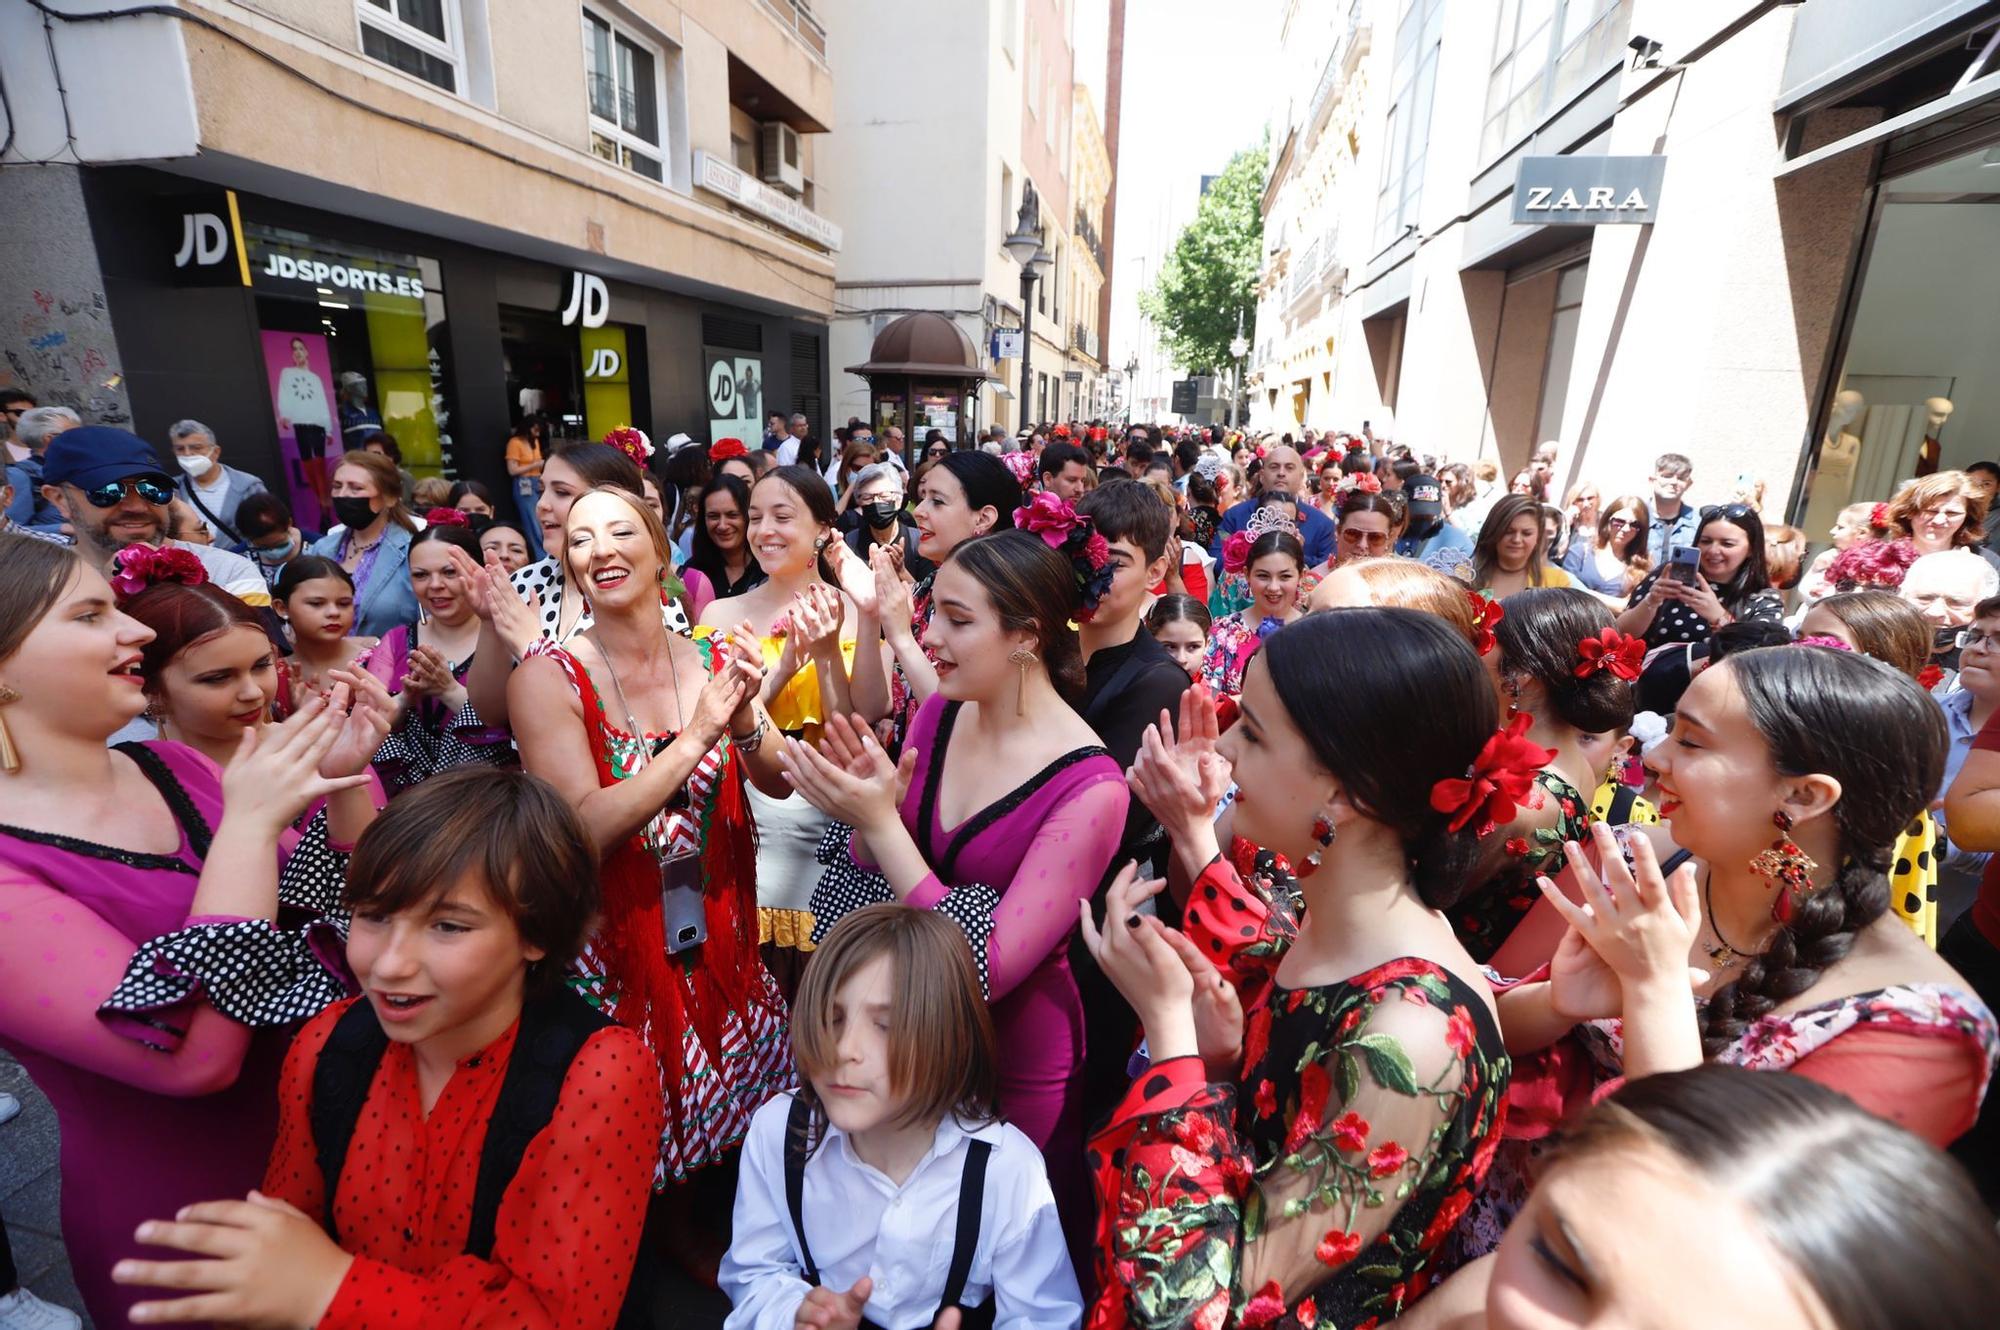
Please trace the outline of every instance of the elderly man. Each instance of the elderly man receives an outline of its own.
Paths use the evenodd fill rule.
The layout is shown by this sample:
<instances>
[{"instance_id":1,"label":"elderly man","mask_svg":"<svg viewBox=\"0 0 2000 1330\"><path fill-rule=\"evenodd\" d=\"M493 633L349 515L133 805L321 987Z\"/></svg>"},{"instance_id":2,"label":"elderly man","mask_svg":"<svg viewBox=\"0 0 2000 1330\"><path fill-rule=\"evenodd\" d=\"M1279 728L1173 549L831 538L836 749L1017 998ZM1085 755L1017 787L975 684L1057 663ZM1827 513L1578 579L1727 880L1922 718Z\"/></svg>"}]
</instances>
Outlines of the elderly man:
<instances>
[{"instance_id":1,"label":"elderly man","mask_svg":"<svg viewBox=\"0 0 2000 1330\"><path fill-rule=\"evenodd\" d=\"M115 555L128 545L173 546L194 552L213 582L253 606L269 605L269 594L262 576L248 559L213 546L168 540L169 512L175 493L173 482L146 441L127 431L107 426L85 426L67 431L50 444L43 458L43 494L73 526L80 554L108 577Z\"/></svg>"},{"instance_id":2,"label":"elderly man","mask_svg":"<svg viewBox=\"0 0 2000 1330\"><path fill-rule=\"evenodd\" d=\"M169 442L182 473L175 486L211 536L211 543L241 554L248 544L236 527L236 511L244 498L267 490L260 478L224 464L213 431L199 421L184 419L169 427Z\"/></svg>"},{"instance_id":3,"label":"elderly man","mask_svg":"<svg viewBox=\"0 0 2000 1330\"><path fill-rule=\"evenodd\" d=\"M1297 449L1280 444L1265 456L1258 477L1261 494L1283 493L1294 499L1300 516L1302 540L1308 567L1328 562L1335 550L1335 524L1316 507L1297 500L1307 478L1304 463ZM1219 559L1226 536L1244 529L1259 500L1253 497L1235 504L1224 514L1211 543L1210 556Z\"/></svg>"},{"instance_id":4,"label":"elderly man","mask_svg":"<svg viewBox=\"0 0 2000 1330\"><path fill-rule=\"evenodd\" d=\"M853 525L844 538L851 549L866 562L872 546L884 545L904 570L919 581L935 570L932 562L917 553L918 531L905 509L904 475L889 463L878 462L862 468L854 480Z\"/></svg>"},{"instance_id":5,"label":"elderly man","mask_svg":"<svg viewBox=\"0 0 2000 1330\"><path fill-rule=\"evenodd\" d=\"M1899 594L1922 614L1934 631L1932 661L1947 672L1937 691L1948 691L1954 683L1959 662L1956 633L1972 624L1979 604L2000 593L2000 574L1971 550L1956 549L1922 556L1911 565L1901 585Z\"/></svg>"},{"instance_id":6,"label":"elderly man","mask_svg":"<svg viewBox=\"0 0 2000 1330\"><path fill-rule=\"evenodd\" d=\"M22 412L15 423L15 439L26 451L26 456L11 464L10 470L16 472L14 497L6 510L7 519L21 527L43 533L62 533L63 515L42 495L44 456L50 441L63 432L83 424L77 413L64 406L34 407Z\"/></svg>"},{"instance_id":7,"label":"elderly man","mask_svg":"<svg viewBox=\"0 0 2000 1330\"><path fill-rule=\"evenodd\" d=\"M776 459L780 466L798 464L802 459L802 453L816 458L818 451L817 443L810 438L808 417L802 413L794 413L789 420L789 433L776 449Z\"/></svg>"}]
</instances>

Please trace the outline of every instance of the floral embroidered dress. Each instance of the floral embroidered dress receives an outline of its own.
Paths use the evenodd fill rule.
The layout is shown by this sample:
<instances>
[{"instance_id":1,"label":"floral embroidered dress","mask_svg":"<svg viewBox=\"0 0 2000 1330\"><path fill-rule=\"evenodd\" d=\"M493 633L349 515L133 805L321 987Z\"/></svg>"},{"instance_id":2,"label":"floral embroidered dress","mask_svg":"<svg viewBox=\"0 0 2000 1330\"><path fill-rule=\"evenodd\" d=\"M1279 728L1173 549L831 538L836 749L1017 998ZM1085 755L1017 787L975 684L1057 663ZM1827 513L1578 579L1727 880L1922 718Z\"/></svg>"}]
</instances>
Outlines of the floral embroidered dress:
<instances>
[{"instance_id":1,"label":"floral embroidered dress","mask_svg":"<svg viewBox=\"0 0 2000 1330\"><path fill-rule=\"evenodd\" d=\"M685 788L685 803L671 804L643 834L635 834L602 861L603 920L579 957L571 982L589 1001L641 1035L657 1060L666 1112L656 1188L721 1159L740 1141L756 1109L770 1096L795 1084L784 1002L757 952L754 833L735 750L726 736L700 761ZM546 657L560 665L582 704L602 785L628 778L641 767L645 753L663 750L674 735L634 736L612 724L584 666L567 651L544 638L529 647L527 657ZM700 854L707 940L682 954L667 954L659 868L648 835L669 855ZM705 666L715 668L711 644L700 641Z\"/></svg>"},{"instance_id":2,"label":"floral embroidered dress","mask_svg":"<svg viewBox=\"0 0 2000 1330\"><path fill-rule=\"evenodd\" d=\"M1534 782L1555 808L1555 824L1505 841L1508 861L1501 871L1445 912L1467 953L1484 966L1491 959L1541 896L1534 882L1537 875L1554 876L1566 866L1563 843L1582 840L1590 824L1590 809L1580 792L1555 770L1543 769Z\"/></svg>"},{"instance_id":3,"label":"floral embroidered dress","mask_svg":"<svg viewBox=\"0 0 2000 1330\"><path fill-rule=\"evenodd\" d=\"M1235 697L1241 694L1243 676L1251 657L1267 638L1285 626L1285 621L1260 617L1253 620L1250 611L1246 609L1217 620L1212 625L1200 668L1200 680L1218 697Z\"/></svg>"},{"instance_id":4,"label":"floral embroidered dress","mask_svg":"<svg viewBox=\"0 0 2000 1330\"><path fill-rule=\"evenodd\" d=\"M1243 1064L1233 1082L1212 1082L1195 1056L1158 1062L1139 1078L1092 1145L1090 1160L1099 1192L1098 1299L1088 1320L1091 1330L1325 1326L1356 1330L1392 1321L1445 1273L1439 1254L1481 1183L1500 1138L1510 1066L1498 1028L1479 992L1431 961L1403 956L1342 981L1306 989L1287 989L1274 978L1278 962L1296 935L1296 915L1284 874L1268 854L1258 854L1251 882L1220 857L1193 884L1186 914L1187 934L1237 986L1247 1015Z\"/></svg>"}]
</instances>

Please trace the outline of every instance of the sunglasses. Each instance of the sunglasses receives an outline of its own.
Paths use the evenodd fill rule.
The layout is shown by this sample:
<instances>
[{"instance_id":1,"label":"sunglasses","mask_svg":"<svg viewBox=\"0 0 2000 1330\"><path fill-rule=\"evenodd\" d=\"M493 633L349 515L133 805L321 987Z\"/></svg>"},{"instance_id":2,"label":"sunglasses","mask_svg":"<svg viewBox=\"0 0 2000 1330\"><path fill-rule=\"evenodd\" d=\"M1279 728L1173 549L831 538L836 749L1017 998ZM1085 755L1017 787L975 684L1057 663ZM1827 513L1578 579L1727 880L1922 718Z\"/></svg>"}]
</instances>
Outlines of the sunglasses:
<instances>
[{"instance_id":1,"label":"sunglasses","mask_svg":"<svg viewBox=\"0 0 2000 1330\"><path fill-rule=\"evenodd\" d=\"M140 478L113 482L83 491L84 497L96 509L110 509L121 503L128 493L135 492L145 502L154 506L166 506L173 499L173 490L170 484L160 479Z\"/></svg>"},{"instance_id":2,"label":"sunglasses","mask_svg":"<svg viewBox=\"0 0 2000 1330\"><path fill-rule=\"evenodd\" d=\"M1756 510L1744 503L1731 503L1724 505L1711 505L1700 510L1699 519L1704 524L1719 517L1733 521L1738 521L1756 516Z\"/></svg>"}]
</instances>

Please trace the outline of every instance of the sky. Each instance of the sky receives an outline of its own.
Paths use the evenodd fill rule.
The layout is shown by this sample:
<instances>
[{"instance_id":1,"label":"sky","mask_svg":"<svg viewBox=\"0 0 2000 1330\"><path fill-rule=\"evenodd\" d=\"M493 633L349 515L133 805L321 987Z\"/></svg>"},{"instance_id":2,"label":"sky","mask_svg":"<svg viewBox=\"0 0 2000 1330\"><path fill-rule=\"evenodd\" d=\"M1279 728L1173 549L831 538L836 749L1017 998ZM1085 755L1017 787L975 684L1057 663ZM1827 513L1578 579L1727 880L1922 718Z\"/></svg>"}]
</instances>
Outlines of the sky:
<instances>
[{"instance_id":1,"label":"sky","mask_svg":"<svg viewBox=\"0 0 2000 1330\"><path fill-rule=\"evenodd\" d=\"M1256 84L1255 71L1267 67L1277 32L1277 0L1236 0L1225 7L1208 0L1127 0L1127 27L1124 54L1122 140L1116 170L1117 205L1114 288L1108 364L1122 366L1136 353L1142 361L1141 380L1147 379L1152 341L1138 314L1137 292L1150 282L1181 228L1194 216L1201 176L1219 173L1235 152L1260 142L1272 107L1269 92Z\"/></svg>"}]
</instances>

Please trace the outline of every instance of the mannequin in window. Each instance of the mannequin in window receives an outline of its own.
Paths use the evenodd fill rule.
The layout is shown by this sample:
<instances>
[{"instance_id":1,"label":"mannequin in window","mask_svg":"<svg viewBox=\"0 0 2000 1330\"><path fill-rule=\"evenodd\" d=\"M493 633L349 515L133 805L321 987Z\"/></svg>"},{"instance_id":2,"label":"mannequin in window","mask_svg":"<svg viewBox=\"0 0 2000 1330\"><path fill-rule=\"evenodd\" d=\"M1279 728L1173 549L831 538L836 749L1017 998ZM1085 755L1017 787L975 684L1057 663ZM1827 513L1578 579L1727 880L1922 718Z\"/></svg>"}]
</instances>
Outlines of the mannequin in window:
<instances>
[{"instance_id":1,"label":"mannequin in window","mask_svg":"<svg viewBox=\"0 0 2000 1330\"><path fill-rule=\"evenodd\" d=\"M1830 409L1827 427L1808 485L1809 500L1805 529L1815 533L1828 530L1841 509L1854 501L1861 442L1859 432L1861 418L1866 410L1865 398L1859 391L1848 389L1837 393Z\"/></svg>"},{"instance_id":2,"label":"mannequin in window","mask_svg":"<svg viewBox=\"0 0 2000 1330\"><path fill-rule=\"evenodd\" d=\"M1918 477L1928 476L1939 470L1941 455L1940 437L1942 429L1954 410L1954 404L1945 397L1930 397L1923 404L1926 418L1925 431L1919 450L1914 473Z\"/></svg>"}]
</instances>

